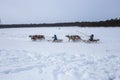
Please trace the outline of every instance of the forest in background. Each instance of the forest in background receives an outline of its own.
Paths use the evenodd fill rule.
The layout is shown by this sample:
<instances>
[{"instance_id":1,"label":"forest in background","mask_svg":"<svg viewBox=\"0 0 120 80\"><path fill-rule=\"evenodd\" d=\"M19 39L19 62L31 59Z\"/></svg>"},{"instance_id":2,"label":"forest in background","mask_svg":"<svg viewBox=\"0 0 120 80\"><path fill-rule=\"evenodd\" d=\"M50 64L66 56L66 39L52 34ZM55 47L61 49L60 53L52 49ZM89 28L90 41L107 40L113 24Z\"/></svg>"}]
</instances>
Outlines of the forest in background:
<instances>
[{"instance_id":1,"label":"forest in background","mask_svg":"<svg viewBox=\"0 0 120 80\"><path fill-rule=\"evenodd\" d=\"M116 19L112 19L103 21L97 21L91 22L87 21L79 22L70 22L56 23L47 23L33 24L0 24L0 28L16 28L29 27L65 27L69 26L67 27L72 26L86 27L120 27L120 18L114 18Z\"/></svg>"}]
</instances>

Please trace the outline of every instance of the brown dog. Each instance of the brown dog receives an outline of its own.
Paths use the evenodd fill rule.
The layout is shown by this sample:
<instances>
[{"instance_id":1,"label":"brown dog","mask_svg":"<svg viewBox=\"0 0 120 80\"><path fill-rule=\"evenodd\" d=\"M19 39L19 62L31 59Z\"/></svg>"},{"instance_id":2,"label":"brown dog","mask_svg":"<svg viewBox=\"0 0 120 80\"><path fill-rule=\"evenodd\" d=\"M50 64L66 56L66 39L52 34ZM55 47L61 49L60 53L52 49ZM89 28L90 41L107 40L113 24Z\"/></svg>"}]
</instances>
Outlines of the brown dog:
<instances>
[{"instance_id":1,"label":"brown dog","mask_svg":"<svg viewBox=\"0 0 120 80\"><path fill-rule=\"evenodd\" d=\"M66 35L66 38L67 36L69 40L68 41L72 40L73 41L81 40L81 37L78 35Z\"/></svg>"},{"instance_id":2,"label":"brown dog","mask_svg":"<svg viewBox=\"0 0 120 80\"><path fill-rule=\"evenodd\" d=\"M37 40L41 40L45 39L44 35L30 35L28 36L32 39L30 40L36 41Z\"/></svg>"}]
</instances>

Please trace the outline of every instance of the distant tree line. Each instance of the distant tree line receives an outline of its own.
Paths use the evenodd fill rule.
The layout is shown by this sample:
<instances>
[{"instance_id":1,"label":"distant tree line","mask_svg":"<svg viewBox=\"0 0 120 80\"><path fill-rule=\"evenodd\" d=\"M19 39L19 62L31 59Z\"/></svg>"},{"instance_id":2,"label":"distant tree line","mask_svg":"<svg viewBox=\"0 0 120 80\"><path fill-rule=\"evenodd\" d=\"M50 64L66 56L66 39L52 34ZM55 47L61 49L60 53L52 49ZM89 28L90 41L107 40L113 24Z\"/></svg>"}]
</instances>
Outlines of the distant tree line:
<instances>
[{"instance_id":1,"label":"distant tree line","mask_svg":"<svg viewBox=\"0 0 120 80\"><path fill-rule=\"evenodd\" d=\"M88 21L82 22L71 22L57 23L49 23L35 24L0 24L0 28L15 28L28 27L60 27L58 26L62 27L67 26L65 27L69 26L73 26L86 27L120 27L120 18L116 18L114 19L107 20L105 21L101 21L87 22Z\"/></svg>"}]
</instances>

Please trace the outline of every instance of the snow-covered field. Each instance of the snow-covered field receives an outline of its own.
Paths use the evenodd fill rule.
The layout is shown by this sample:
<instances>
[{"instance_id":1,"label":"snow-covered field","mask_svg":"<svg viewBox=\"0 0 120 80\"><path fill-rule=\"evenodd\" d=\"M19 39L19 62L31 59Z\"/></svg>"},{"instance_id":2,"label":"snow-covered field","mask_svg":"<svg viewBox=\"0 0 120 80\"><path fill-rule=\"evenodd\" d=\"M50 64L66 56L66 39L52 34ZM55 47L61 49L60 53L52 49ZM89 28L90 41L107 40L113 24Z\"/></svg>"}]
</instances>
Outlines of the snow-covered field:
<instances>
[{"instance_id":1,"label":"snow-covered field","mask_svg":"<svg viewBox=\"0 0 120 80\"><path fill-rule=\"evenodd\" d=\"M53 27L49 28L18 28L4 29L0 29L0 80L120 80L120 28L88 28L72 27L66 28L68 27L63 27L61 28L57 27L51 28ZM93 33L95 36L95 38L99 38L100 42L96 43L92 43L76 42L68 42L68 39L64 36L66 35L77 34L83 37L81 38L84 39L88 39L88 37L82 34L84 33L88 35L89 35ZM45 35L46 40L33 42L28 36L32 34L41 34ZM46 41L53 38L51 38L51 37L55 34L57 35L59 39L65 40L61 43L56 43Z\"/></svg>"}]
</instances>

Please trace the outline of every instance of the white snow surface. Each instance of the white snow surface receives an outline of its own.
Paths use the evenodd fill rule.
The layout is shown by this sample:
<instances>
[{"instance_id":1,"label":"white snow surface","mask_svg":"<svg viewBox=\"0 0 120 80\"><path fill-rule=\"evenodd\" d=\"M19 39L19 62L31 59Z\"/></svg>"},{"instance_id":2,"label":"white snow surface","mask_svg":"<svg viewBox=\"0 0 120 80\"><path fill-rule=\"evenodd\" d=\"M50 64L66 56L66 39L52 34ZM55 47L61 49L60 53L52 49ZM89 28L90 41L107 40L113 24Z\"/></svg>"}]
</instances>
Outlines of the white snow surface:
<instances>
[{"instance_id":1,"label":"white snow surface","mask_svg":"<svg viewBox=\"0 0 120 80\"><path fill-rule=\"evenodd\" d=\"M70 27L50 27L48 28L20 28L0 29L0 80L120 80L120 29L119 27L113 28L112 27L108 28L103 28L105 27L99 28L90 28ZM87 39L89 38L82 33L89 35L93 33L95 36L95 38L99 38L101 40L97 43L93 43L75 42L71 42L73 41L68 42L68 39L64 36L67 35L71 35L75 34L80 35L82 39ZM46 40L38 41L31 41L31 39L27 36L31 35L35 35L33 34L40 34L45 35ZM51 38L55 33L59 39L63 39L63 43L58 43L47 41L53 39Z\"/></svg>"}]
</instances>

